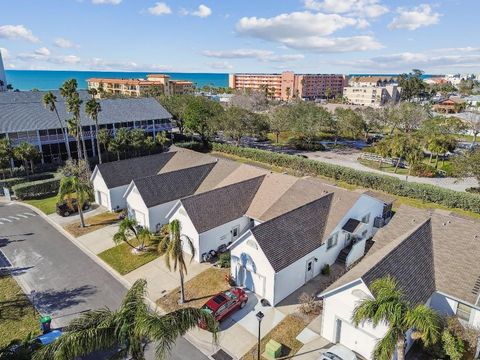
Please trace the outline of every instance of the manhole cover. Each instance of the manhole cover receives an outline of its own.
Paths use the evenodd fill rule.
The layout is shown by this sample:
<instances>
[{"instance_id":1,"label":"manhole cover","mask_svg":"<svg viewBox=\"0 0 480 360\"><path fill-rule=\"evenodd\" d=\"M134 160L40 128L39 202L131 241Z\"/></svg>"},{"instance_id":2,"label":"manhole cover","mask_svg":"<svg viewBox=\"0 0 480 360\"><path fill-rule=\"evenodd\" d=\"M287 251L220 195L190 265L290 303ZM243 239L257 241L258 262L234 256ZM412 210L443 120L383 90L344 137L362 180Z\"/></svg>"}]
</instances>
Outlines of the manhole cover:
<instances>
[{"instance_id":1,"label":"manhole cover","mask_svg":"<svg viewBox=\"0 0 480 360\"><path fill-rule=\"evenodd\" d=\"M0 249L0 268L9 267L11 267L12 266L10 262L2 251Z\"/></svg>"},{"instance_id":2,"label":"manhole cover","mask_svg":"<svg viewBox=\"0 0 480 360\"><path fill-rule=\"evenodd\" d=\"M212 358L216 360L232 360L233 358L229 355L222 349L219 350L219 351L212 355Z\"/></svg>"}]
</instances>

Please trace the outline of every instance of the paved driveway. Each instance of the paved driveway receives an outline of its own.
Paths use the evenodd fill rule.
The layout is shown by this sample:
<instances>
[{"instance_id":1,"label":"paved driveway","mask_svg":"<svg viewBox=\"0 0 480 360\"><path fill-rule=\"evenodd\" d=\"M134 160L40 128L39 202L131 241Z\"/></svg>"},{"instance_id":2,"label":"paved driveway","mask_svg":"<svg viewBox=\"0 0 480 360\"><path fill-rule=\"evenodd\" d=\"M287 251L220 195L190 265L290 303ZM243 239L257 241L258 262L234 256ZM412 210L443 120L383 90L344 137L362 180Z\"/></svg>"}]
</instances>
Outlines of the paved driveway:
<instances>
[{"instance_id":1,"label":"paved driveway","mask_svg":"<svg viewBox=\"0 0 480 360\"><path fill-rule=\"evenodd\" d=\"M124 286L53 227L36 212L26 207L12 203L0 203L0 248L12 266L12 273L23 289L28 294L35 290L34 302L41 313L53 315L54 319L54 326L64 326L73 318L83 311L105 307L114 309L118 307L126 291ZM176 360L207 359L197 349L184 339L179 339L168 358ZM147 356L148 360L154 358L151 352ZM0 258L0 266L4 266ZM102 358L94 356L95 360Z\"/></svg>"}]
</instances>

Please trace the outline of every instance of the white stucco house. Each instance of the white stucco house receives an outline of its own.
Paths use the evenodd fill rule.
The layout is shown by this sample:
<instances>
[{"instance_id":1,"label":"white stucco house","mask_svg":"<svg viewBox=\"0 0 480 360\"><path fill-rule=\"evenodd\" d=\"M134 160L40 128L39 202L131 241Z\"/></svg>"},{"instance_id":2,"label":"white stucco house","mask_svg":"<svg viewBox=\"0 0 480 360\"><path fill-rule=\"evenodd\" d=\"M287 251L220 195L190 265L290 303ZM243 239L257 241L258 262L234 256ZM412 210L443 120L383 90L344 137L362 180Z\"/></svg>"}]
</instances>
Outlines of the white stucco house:
<instances>
[{"instance_id":1,"label":"white stucco house","mask_svg":"<svg viewBox=\"0 0 480 360\"><path fill-rule=\"evenodd\" d=\"M368 321L355 327L351 320L355 306L364 298L373 296L369 288L373 281L389 275L396 280L406 299L412 304L425 304L445 315L456 315L462 323L480 328L480 264L478 260L480 252L480 223L453 216L429 212L408 207L401 207L387 226L379 230L373 240L375 241L367 256L321 294L323 305L321 335L333 343L341 343L367 359L372 359L372 353L378 341L383 338L387 330L387 324L381 324L375 328ZM407 335L407 350L411 347L412 339Z\"/></svg>"},{"instance_id":2,"label":"white stucco house","mask_svg":"<svg viewBox=\"0 0 480 360\"><path fill-rule=\"evenodd\" d=\"M210 163L201 165L132 180L124 195L127 205L128 216L136 220L139 225L147 228L151 231L156 232L168 221L166 216L180 199L194 194L217 163Z\"/></svg>"},{"instance_id":3,"label":"white stucco house","mask_svg":"<svg viewBox=\"0 0 480 360\"><path fill-rule=\"evenodd\" d=\"M99 164L95 168L90 179L93 185L95 198L96 203L105 207L111 211L121 210L126 208L126 201L124 195L129 185L133 179L145 177L157 174L174 156L176 152L167 152L157 154L122 160Z\"/></svg>"},{"instance_id":4,"label":"white stucco house","mask_svg":"<svg viewBox=\"0 0 480 360\"><path fill-rule=\"evenodd\" d=\"M255 195L265 176L259 176L253 178L221 187L184 198L178 201L166 217L168 222L179 220L181 224L181 233L192 240L195 250L194 259L198 262L202 261L202 255L211 250L217 250L220 245L227 245L234 241L246 231L251 228L253 224L250 218L245 215ZM184 251L190 255L190 247L184 242Z\"/></svg>"},{"instance_id":5,"label":"white stucco house","mask_svg":"<svg viewBox=\"0 0 480 360\"><path fill-rule=\"evenodd\" d=\"M364 255L367 238L371 238L375 230L375 219L382 217L385 205L383 201L369 195L350 192L315 181L302 180L293 184L259 219L255 219L256 226L248 231L230 246L231 256L231 274L238 285L246 287L275 305L319 274L326 264L330 265L338 261L342 251L347 254L340 260L348 267ZM314 198L308 202L297 207L295 203L303 198Z\"/></svg>"}]
</instances>

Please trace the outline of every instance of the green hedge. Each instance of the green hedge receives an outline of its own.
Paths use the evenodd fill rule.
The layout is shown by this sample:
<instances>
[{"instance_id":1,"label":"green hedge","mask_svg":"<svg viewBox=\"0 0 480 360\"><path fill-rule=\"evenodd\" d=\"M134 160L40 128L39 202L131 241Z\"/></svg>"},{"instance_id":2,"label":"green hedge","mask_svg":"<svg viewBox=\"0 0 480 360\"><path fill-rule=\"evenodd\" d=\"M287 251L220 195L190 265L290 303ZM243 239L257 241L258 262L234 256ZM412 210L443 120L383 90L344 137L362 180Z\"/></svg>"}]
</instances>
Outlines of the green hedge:
<instances>
[{"instance_id":1,"label":"green hedge","mask_svg":"<svg viewBox=\"0 0 480 360\"><path fill-rule=\"evenodd\" d=\"M28 179L25 177L18 177L1 180L0 181L0 192L3 196L3 188L5 187L10 189L11 188L16 185L28 182L36 181L41 180L52 179L56 176L55 175L54 173L41 173L37 174L34 174L30 175Z\"/></svg>"},{"instance_id":2,"label":"green hedge","mask_svg":"<svg viewBox=\"0 0 480 360\"><path fill-rule=\"evenodd\" d=\"M305 176L309 175L313 176L318 175L345 182L350 184L372 189L379 190L395 195L412 198L443 205L452 208L457 208L469 211L480 213L480 196L465 192L460 192L438 187L433 185L408 182L394 177L366 172L345 167L289 155L262 150L238 147L226 144L221 144L213 143L213 150L237 156L272 165L295 170Z\"/></svg>"},{"instance_id":3,"label":"green hedge","mask_svg":"<svg viewBox=\"0 0 480 360\"><path fill-rule=\"evenodd\" d=\"M16 185L12 188L17 198L21 200L39 198L47 196L55 195L58 191L60 183L60 179L48 179L46 180L42 180L25 183Z\"/></svg>"}]
</instances>

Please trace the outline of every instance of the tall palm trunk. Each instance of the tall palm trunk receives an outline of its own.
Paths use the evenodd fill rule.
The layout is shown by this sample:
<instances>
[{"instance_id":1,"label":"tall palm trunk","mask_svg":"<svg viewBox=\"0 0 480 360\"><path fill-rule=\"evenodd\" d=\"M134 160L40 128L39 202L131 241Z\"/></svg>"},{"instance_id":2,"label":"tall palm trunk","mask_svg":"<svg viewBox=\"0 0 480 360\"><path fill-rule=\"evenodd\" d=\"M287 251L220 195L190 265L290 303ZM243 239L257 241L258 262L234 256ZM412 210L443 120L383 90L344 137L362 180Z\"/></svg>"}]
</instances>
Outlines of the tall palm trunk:
<instances>
[{"instance_id":1,"label":"tall palm trunk","mask_svg":"<svg viewBox=\"0 0 480 360\"><path fill-rule=\"evenodd\" d=\"M64 126L62 121L61 120L57 110L56 105L54 108L55 112L60 124L62 133L64 137L65 143L66 148L67 152L68 159L72 160L71 153L67 129Z\"/></svg>"},{"instance_id":2,"label":"tall palm trunk","mask_svg":"<svg viewBox=\"0 0 480 360\"><path fill-rule=\"evenodd\" d=\"M84 135L83 129L81 125L80 126L80 134L82 143L83 155L85 160L88 161L88 154L86 149L86 145Z\"/></svg>"},{"instance_id":3,"label":"tall palm trunk","mask_svg":"<svg viewBox=\"0 0 480 360\"><path fill-rule=\"evenodd\" d=\"M100 143L99 143L97 135L98 135L98 119L95 119L95 139L97 147L97 151L100 165L102 162L102 157Z\"/></svg>"},{"instance_id":4,"label":"tall palm trunk","mask_svg":"<svg viewBox=\"0 0 480 360\"><path fill-rule=\"evenodd\" d=\"M405 360L405 340L403 337L403 336L398 338L396 348L397 346L397 360Z\"/></svg>"},{"instance_id":5,"label":"tall palm trunk","mask_svg":"<svg viewBox=\"0 0 480 360\"><path fill-rule=\"evenodd\" d=\"M77 159L79 160L83 158L82 153L80 137L80 134L78 126L77 127L76 135L77 151Z\"/></svg>"},{"instance_id":6,"label":"tall palm trunk","mask_svg":"<svg viewBox=\"0 0 480 360\"><path fill-rule=\"evenodd\" d=\"M80 227L83 228L85 227L85 224L83 212L83 204L77 203L78 207L79 214L80 220Z\"/></svg>"},{"instance_id":7,"label":"tall palm trunk","mask_svg":"<svg viewBox=\"0 0 480 360\"><path fill-rule=\"evenodd\" d=\"M181 291L180 298L180 302L181 304L185 303L185 299L184 282L184 274L182 269L181 266L179 270L180 276L180 293Z\"/></svg>"}]
</instances>

